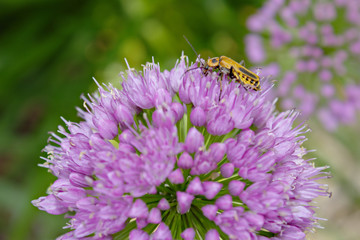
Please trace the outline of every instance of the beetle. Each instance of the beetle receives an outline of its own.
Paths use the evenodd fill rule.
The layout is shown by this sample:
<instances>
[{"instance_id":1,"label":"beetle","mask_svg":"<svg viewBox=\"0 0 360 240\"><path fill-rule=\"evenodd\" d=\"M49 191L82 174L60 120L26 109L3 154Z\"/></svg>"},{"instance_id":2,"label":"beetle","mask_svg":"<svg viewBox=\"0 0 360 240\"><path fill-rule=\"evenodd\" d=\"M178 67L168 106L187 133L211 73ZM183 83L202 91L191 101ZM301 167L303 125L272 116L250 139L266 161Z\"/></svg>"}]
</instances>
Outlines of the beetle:
<instances>
[{"instance_id":1,"label":"beetle","mask_svg":"<svg viewBox=\"0 0 360 240\"><path fill-rule=\"evenodd\" d=\"M205 63L203 67L205 73L214 69L219 69L220 73L228 75L232 79L239 82L244 88L248 89L252 89L256 91L261 91L260 84L260 80L259 76L231 58L224 56L209 58Z\"/></svg>"},{"instance_id":2,"label":"beetle","mask_svg":"<svg viewBox=\"0 0 360 240\"><path fill-rule=\"evenodd\" d=\"M256 91L261 91L260 84L260 80L259 76L250 70L246 68L241 64L230 58L225 56L216 57L210 58L206 61L200 59L200 68L203 68L203 73L206 74L210 71L217 69L219 70L221 75L225 75L229 76L229 78L238 82L246 89L252 89ZM187 42L191 47L197 56L200 56L196 52L194 48L185 36L184 37Z\"/></svg>"}]
</instances>

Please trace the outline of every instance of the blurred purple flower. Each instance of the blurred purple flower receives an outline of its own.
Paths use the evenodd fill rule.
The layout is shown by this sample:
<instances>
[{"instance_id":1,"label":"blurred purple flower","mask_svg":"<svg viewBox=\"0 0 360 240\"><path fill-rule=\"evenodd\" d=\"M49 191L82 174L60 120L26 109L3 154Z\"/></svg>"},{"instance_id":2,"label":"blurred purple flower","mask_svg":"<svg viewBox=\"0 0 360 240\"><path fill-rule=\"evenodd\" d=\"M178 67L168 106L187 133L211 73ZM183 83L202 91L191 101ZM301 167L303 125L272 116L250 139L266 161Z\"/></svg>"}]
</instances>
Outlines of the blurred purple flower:
<instances>
[{"instance_id":1,"label":"blurred purple flower","mask_svg":"<svg viewBox=\"0 0 360 240\"><path fill-rule=\"evenodd\" d=\"M43 166L58 178L48 190L48 195L32 201L35 206L51 214L65 214L70 219L68 227L71 231L58 239L182 239L190 240L195 239L305 239L305 233L318 226L318 218L314 216L312 200L319 196L329 196L326 186L315 181L327 177L324 167L316 168L311 161L303 158L307 151L303 147L305 126L291 127L299 113L291 111L274 114L274 104L265 100L271 87L263 80L263 92L247 91L237 83L223 80L221 89L218 72L204 76L200 68L189 71L187 57L183 56L172 71L161 72L159 65L153 62L145 65L143 73L129 69L123 83L123 89L119 90L110 85L100 86L96 94L83 97L85 110L78 109L82 122L76 123L64 120L67 130L60 126L57 134L52 133L45 151L48 155ZM352 97L358 99L357 92L349 88ZM334 108L340 107L334 102Z\"/></svg>"},{"instance_id":2,"label":"blurred purple flower","mask_svg":"<svg viewBox=\"0 0 360 240\"><path fill-rule=\"evenodd\" d=\"M306 119L315 115L327 130L334 131L341 124L353 124L356 120L356 111L359 111L358 102L348 90L353 87L355 92L360 86L358 66L360 59L360 1L356 0L323 1L295 0L286 1L280 0L267 0L262 8L248 19L247 26L251 32L245 39L247 57L252 63L264 66L263 75L267 73L268 68L274 69L276 65L279 70L271 73L273 78L279 80L271 95L280 96L279 105L282 109L297 108L302 112L301 118ZM295 94L299 87L303 88L301 94ZM340 105L345 109L338 111Z\"/></svg>"}]
</instances>

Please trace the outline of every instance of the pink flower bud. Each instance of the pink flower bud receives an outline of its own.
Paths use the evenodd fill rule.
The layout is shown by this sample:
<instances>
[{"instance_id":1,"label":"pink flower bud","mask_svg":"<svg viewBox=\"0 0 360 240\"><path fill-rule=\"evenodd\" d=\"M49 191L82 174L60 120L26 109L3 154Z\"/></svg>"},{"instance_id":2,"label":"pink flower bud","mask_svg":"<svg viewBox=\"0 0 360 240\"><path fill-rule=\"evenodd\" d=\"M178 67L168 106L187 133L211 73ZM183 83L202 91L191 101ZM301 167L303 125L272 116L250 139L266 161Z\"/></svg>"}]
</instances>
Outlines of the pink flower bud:
<instances>
[{"instance_id":1,"label":"pink flower bud","mask_svg":"<svg viewBox=\"0 0 360 240\"><path fill-rule=\"evenodd\" d=\"M204 194L207 199L213 199L218 193L221 189L222 188L222 184L217 182L208 181L204 181L206 182L203 182L203 187L205 191L205 193Z\"/></svg>"},{"instance_id":2,"label":"pink flower bud","mask_svg":"<svg viewBox=\"0 0 360 240\"><path fill-rule=\"evenodd\" d=\"M165 198L162 198L159 202L157 207L161 210L167 210L171 207L170 206L168 202Z\"/></svg>"},{"instance_id":3,"label":"pink flower bud","mask_svg":"<svg viewBox=\"0 0 360 240\"><path fill-rule=\"evenodd\" d=\"M218 232L216 231L218 230L212 229L208 231L205 236L205 240L220 240L220 237Z\"/></svg>"},{"instance_id":4,"label":"pink flower bud","mask_svg":"<svg viewBox=\"0 0 360 240\"><path fill-rule=\"evenodd\" d=\"M171 105L171 109L175 114L175 119L177 123L182 117L183 117L185 109L185 106L180 103L176 102L173 102Z\"/></svg>"},{"instance_id":5,"label":"pink flower bud","mask_svg":"<svg viewBox=\"0 0 360 240\"><path fill-rule=\"evenodd\" d=\"M181 214L184 214L190 210L191 204L193 200L195 197L191 194L190 194L183 192L177 191L176 193L178 204L178 209Z\"/></svg>"},{"instance_id":6,"label":"pink flower bud","mask_svg":"<svg viewBox=\"0 0 360 240\"><path fill-rule=\"evenodd\" d=\"M158 224L160 223L162 219L161 215L161 211L157 208L152 208L150 211L149 215L147 219L147 220L149 223Z\"/></svg>"},{"instance_id":7,"label":"pink flower bud","mask_svg":"<svg viewBox=\"0 0 360 240\"><path fill-rule=\"evenodd\" d=\"M148 208L145 202L144 203L141 199L137 199L133 204L131 208L129 213L129 217L134 218L147 218L148 214Z\"/></svg>"},{"instance_id":8,"label":"pink flower bud","mask_svg":"<svg viewBox=\"0 0 360 240\"><path fill-rule=\"evenodd\" d=\"M148 234L144 231L140 229L135 229L131 231L129 235L129 240L149 240L150 238Z\"/></svg>"},{"instance_id":9,"label":"pink flower bud","mask_svg":"<svg viewBox=\"0 0 360 240\"><path fill-rule=\"evenodd\" d=\"M199 177L197 177L193 179L189 184L186 190L186 192L194 195L202 195L204 193L204 189L203 189L201 181Z\"/></svg>"},{"instance_id":10,"label":"pink flower bud","mask_svg":"<svg viewBox=\"0 0 360 240\"><path fill-rule=\"evenodd\" d=\"M225 195L220 197L216 200L215 204L219 209L226 210L230 210L232 207L232 199L231 195Z\"/></svg>"},{"instance_id":11,"label":"pink flower bud","mask_svg":"<svg viewBox=\"0 0 360 240\"><path fill-rule=\"evenodd\" d=\"M216 216L218 209L219 208L215 205L207 205L201 208L204 215L205 216L209 219L212 220L214 220Z\"/></svg>"},{"instance_id":12,"label":"pink flower bud","mask_svg":"<svg viewBox=\"0 0 360 240\"><path fill-rule=\"evenodd\" d=\"M234 165L231 163L226 163L221 166L220 171L223 177L228 178L232 176L234 172Z\"/></svg>"},{"instance_id":13,"label":"pink flower bud","mask_svg":"<svg viewBox=\"0 0 360 240\"><path fill-rule=\"evenodd\" d=\"M181 170L182 169L177 169L175 170L171 173L170 174L168 177L171 183L176 184L180 184L184 182L184 179L183 174Z\"/></svg>"},{"instance_id":14,"label":"pink flower bud","mask_svg":"<svg viewBox=\"0 0 360 240\"><path fill-rule=\"evenodd\" d=\"M131 126L132 125L134 121L133 116L129 109L123 105L119 104L116 106L115 113L114 111L115 118L118 122L119 123L124 123L129 126Z\"/></svg>"},{"instance_id":15,"label":"pink flower bud","mask_svg":"<svg viewBox=\"0 0 360 240\"><path fill-rule=\"evenodd\" d=\"M204 137L196 128L192 127L189 131L186 138L184 148L185 146L185 150L189 153L193 153L197 151L198 151L199 148L204 145Z\"/></svg>"},{"instance_id":16,"label":"pink flower bud","mask_svg":"<svg viewBox=\"0 0 360 240\"><path fill-rule=\"evenodd\" d=\"M178 166L183 169L188 169L192 168L192 167L194 163L193 159L192 158L189 154L190 153L185 152L184 151L180 157L179 156L178 162Z\"/></svg>"},{"instance_id":17,"label":"pink flower bud","mask_svg":"<svg viewBox=\"0 0 360 240\"><path fill-rule=\"evenodd\" d=\"M238 180L232 180L229 184L229 186L228 186L230 194L234 196L239 196L240 194L243 190L245 186L245 183Z\"/></svg>"},{"instance_id":18,"label":"pink flower bud","mask_svg":"<svg viewBox=\"0 0 360 240\"><path fill-rule=\"evenodd\" d=\"M185 240L193 240L195 237L195 232L193 228L188 228L186 229L181 233L181 237Z\"/></svg>"},{"instance_id":19,"label":"pink flower bud","mask_svg":"<svg viewBox=\"0 0 360 240\"><path fill-rule=\"evenodd\" d=\"M205 124L206 120L206 115L204 111L201 107L195 107L191 112L190 117L191 123L196 126L203 126Z\"/></svg>"}]
</instances>

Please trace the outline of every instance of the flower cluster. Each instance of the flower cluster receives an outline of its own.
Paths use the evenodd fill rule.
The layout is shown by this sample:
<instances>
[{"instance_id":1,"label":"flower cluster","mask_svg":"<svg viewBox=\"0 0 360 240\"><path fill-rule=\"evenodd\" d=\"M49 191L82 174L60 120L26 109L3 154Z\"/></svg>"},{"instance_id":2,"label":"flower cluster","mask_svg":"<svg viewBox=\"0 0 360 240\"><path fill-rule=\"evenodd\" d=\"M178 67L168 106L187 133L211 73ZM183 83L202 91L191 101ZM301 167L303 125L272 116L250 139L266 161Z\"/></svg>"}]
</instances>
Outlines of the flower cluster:
<instances>
[{"instance_id":1,"label":"flower cluster","mask_svg":"<svg viewBox=\"0 0 360 240\"><path fill-rule=\"evenodd\" d=\"M355 122L357 113L360 109L360 85L358 64L360 60L360 0L351 0L268 0L259 11L248 19L247 25L251 32L245 39L247 56L252 63L265 66L263 73L270 74L278 78L278 85L274 94L280 97L280 104L283 110L295 107L302 111L302 115L305 119L315 113L322 124L330 131L335 130L339 124L351 124Z\"/></svg>"},{"instance_id":2,"label":"flower cluster","mask_svg":"<svg viewBox=\"0 0 360 240\"><path fill-rule=\"evenodd\" d=\"M274 113L274 102L266 101L266 95L270 88L265 87L260 93L245 89L237 83L229 81L226 76L220 77L217 71L205 76L196 64L189 66L187 58L183 55L172 70L161 72L158 64L148 62L141 73L130 69L123 74L122 90L119 90L111 85L100 85L96 94L83 97L85 109L77 109L83 121L76 123L64 120L67 129L59 127L58 134L52 133L49 145L44 149L48 156L44 165L58 178L50 187L47 195L31 202L38 208L52 214L63 214L70 219L68 227L70 231L58 239L130 239L137 240L204 239L208 240L223 239L305 239L305 233L318 226L318 219L314 214L313 199L319 196L328 196L326 186L315 181L328 176L323 167L314 167L312 161L302 158L308 151L301 146L305 139L306 126L291 127L298 113L291 111Z\"/></svg>"}]
</instances>

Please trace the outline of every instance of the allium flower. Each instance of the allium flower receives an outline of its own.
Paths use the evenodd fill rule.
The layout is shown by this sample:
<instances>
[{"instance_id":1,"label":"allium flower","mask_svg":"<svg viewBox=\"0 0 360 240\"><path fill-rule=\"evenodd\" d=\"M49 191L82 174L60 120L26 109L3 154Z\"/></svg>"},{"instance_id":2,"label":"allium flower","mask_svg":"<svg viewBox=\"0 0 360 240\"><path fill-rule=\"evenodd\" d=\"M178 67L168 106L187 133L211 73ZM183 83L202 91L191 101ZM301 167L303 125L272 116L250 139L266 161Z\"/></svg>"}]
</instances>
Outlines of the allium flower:
<instances>
[{"instance_id":1,"label":"allium flower","mask_svg":"<svg viewBox=\"0 0 360 240\"><path fill-rule=\"evenodd\" d=\"M274 103L266 101L267 88L260 92L249 91L224 77L220 89L219 74L215 72L206 76L194 65L189 67L187 57L183 56L172 70L161 72L158 64L148 62L141 73L130 69L124 75L121 91L110 85L100 86L96 94L83 97L85 110L78 109L82 122L76 123L64 120L67 128L59 127L58 134L53 133L45 150L48 154L44 166L58 178L50 187L47 195L31 202L38 208L52 214L63 214L70 219L68 227L70 231L58 239L130 239L134 240L207 239L305 239L305 233L318 226L318 219L314 214L313 199L319 196L327 196L326 186L315 181L328 176L323 167L314 167L312 161L302 158L308 151L301 146L306 139L303 135L307 131L305 126L291 127L298 113L291 111L274 113Z\"/></svg>"},{"instance_id":2,"label":"allium flower","mask_svg":"<svg viewBox=\"0 0 360 240\"><path fill-rule=\"evenodd\" d=\"M264 66L263 73L272 74L278 81L274 94L280 97L280 105L282 109L289 109L295 107L301 110L304 120L314 113L327 130L335 130L339 124L350 124L355 122L357 113L360 109L360 82L359 78L360 44L360 0L291 0L287 1L281 0L268 0L260 10L248 19L247 25L251 32L245 39L247 56L252 63Z\"/></svg>"}]
</instances>

